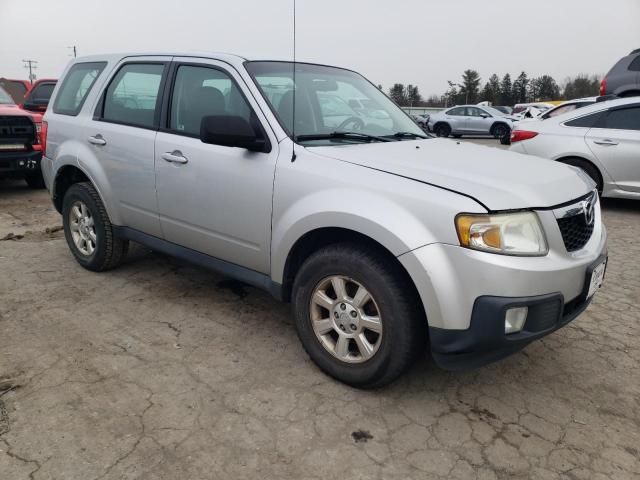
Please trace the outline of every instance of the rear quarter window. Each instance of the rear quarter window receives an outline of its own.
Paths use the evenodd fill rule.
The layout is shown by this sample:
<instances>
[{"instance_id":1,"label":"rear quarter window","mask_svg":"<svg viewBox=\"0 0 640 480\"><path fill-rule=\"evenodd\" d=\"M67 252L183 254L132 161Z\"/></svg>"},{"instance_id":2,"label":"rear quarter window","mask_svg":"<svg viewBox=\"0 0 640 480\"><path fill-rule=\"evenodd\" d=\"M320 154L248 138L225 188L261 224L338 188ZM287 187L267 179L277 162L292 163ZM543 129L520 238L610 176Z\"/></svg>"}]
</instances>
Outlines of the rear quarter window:
<instances>
[{"instance_id":1,"label":"rear quarter window","mask_svg":"<svg viewBox=\"0 0 640 480\"><path fill-rule=\"evenodd\" d=\"M606 111L602 111L591 114L583 116L566 122L564 124L565 126L574 127L582 127L591 128L595 126L598 122L606 113Z\"/></svg>"},{"instance_id":2,"label":"rear quarter window","mask_svg":"<svg viewBox=\"0 0 640 480\"><path fill-rule=\"evenodd\" d=\"M73 65L64 79L56 96L53 107L53 112L57 114L76 116L80 111L85 101L95 82L107 64L107 62L86 62Z\"/></svg>"}]
</instances>

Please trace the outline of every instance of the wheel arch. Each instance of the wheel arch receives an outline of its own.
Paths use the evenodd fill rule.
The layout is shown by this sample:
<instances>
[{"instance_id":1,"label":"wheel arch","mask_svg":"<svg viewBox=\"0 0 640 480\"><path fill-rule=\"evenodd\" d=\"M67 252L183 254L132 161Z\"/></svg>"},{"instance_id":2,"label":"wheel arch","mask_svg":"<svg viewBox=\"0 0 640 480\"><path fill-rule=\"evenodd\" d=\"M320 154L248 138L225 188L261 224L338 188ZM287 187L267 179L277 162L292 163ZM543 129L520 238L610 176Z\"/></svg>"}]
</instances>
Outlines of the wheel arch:
<instances>
[{"instance_id":1,"label":"wheel arch","mask_svg":"<svg viewBox=\"0 0 640 480\"><path fill-rule=\"evenodd\" d=\"M582 156L574 155L567 155L562 157L556 158L555 161L566 164L571 165L570 161L578 162L586 164L594 168L597 173L599 177L599 186L604 189L604 184L605 178L602 171L600 167L590 160Z\"/></svg>"},{"instance_id":2,"label":"wheel arch","mask_svg":"<svg viewBox=\"0 0 640 480\"><path fill-rule=\"evenodd\" d=\"M285 261L282 276L282 299L287 302L291 301L292 288L297 273L306 259L319 250L327 246L340 243L350 243L375 251L397 267L412 289L412 294L426 319L423 304L415 283L407 270L394 254L384 245L368 235L343 227L320 227L305 233L293 244Z\"/></svg>"},{"instance_id":3,"label":"wheel arch","mask_svg":"<svg viewBox=\"0 0 640 480\"><path fill-rule=\"evenodd\" d=\"M105 207L108 215L112 222L117 225L121 223L116 210L112 203L110 194L111 190L104 170L100 167L96 169L89 168L80 162L76 161L69 161L58 166L54 174L51 190L52 200L57 211L61 213L65 193L71 185L81 182L88 182L93 185Z\"/></svg>"}]
</instances>

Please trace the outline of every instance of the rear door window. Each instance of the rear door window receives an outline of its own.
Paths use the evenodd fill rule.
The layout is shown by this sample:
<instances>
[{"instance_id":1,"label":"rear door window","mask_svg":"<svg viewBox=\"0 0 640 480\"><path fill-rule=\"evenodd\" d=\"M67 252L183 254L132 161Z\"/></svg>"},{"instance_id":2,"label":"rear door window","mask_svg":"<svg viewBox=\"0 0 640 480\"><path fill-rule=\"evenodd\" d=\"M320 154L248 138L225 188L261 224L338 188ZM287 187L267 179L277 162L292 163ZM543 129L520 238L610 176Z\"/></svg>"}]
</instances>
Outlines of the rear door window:
<instances>
[{"instance_id":1,"label":"rear door window","mask_svg":"<svg viewBox=\"0 0 640 480\"><path fill-rule=\"evenodd\" d=\"M101 119L105 121L148 128L157 126L159 115L160 88L165 68L165 63L130 63L123 65L109 84L104 95Z\"/></svg>"},{"instance_id":2,"label":"rear door window","mask_svg":"<svg viewBox=\"0 0 640 480\"><path fill-rule=\"evenodd\" d=\"M594 127L603 116L607 112L601 111L592 114L583 116L566 122L564 124L565 126L574 127L583 127L590 128Z\"/></svg>"},{"instance_id":3,"label":"rear door window","mask_svg":"<svg viewBox=\"0 0 640 480\"><path fill-rule=\"evenodd\" d=\"M458 108L454 108L448 111L446 114L450 116L465 116L465 108L463 107L456 107Z\"/></svg>"},{"instance_id":4,"label":"rear door window","mask_svg":"<svg viewBox=\"0 0 640 480\"><path fill-rule=\"evenodd\" d=\"M640 106L630 108L618 109L610 111L604 120L603 125L598 127L610 129L625 130L640 130Z\"/></svg>"},{"instance_id":5,"label":"rear door window","mask_svg":"<svg viewBox=\"0 0 640 480\"><path fill-rule=\"evenodd\" d=\"M89 62L85 63L78 63L72 66L62 83L53 105L53 112L57 114L71 115L73 116L78 115L84 103L96 80L107 64L106 62Z\"/></svg>"}]
</instances>

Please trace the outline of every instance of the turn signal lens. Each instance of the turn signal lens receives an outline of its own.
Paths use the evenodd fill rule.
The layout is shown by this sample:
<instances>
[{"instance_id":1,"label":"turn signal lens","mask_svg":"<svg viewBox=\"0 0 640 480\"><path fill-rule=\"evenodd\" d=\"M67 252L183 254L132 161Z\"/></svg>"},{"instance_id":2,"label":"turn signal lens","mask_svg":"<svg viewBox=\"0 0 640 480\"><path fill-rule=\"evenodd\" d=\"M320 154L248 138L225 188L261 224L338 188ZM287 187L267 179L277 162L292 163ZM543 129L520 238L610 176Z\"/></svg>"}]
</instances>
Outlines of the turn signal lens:
<instances>
[{"instance_id":1,"label":"turn signal lens","mask_svg":"<svg viewBox=\"0 0 640 480\"><path fill-rule=\"evenodd\" d=\"M455 223L460 243L463 247L495 253L526 256L545 256L548 250L545 236L536 213L532 212L517 212L513 213L492 215L471 215L461 214L456 217Z\"/></svg>"}]
</instances>

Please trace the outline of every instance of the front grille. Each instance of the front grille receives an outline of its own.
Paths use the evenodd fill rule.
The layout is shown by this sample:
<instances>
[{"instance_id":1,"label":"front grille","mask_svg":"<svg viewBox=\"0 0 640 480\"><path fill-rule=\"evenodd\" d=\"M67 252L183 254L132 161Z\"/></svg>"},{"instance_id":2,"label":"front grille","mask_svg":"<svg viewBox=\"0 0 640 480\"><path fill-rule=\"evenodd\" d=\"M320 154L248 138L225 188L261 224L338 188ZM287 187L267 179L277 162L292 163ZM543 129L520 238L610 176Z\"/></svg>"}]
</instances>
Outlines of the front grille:
<instances>
[{"instance_id":1,"label":"front grille","mask_svg":"<svg viewBox=\"0 0 640 480\"><path fill-rule=\"evenodd\" d=\"M567 252L573 252L582 249L587 243L591 237L594 227L594 221L589 224L587 223L585 215L582 213L569 217L562 218L557 220Z\"/></svg>"},{"instance_id":2,"label":"front grille","mask_svg":"<svg viewBox=\"0 0 640 480\"><path fill-rule=\"evenodd\" d=\"M0 116L0 143L13 143L26 142L30 143L35 140L36 132L35 126L33 122L29 117L23 116Z\"/></svg>"},{"instance_id":3,"label":"front grille","mask_svg":"<svg viewBox=\"0 0 640 480\"><path fill-rule=\"evenodd\" d=\"M554 211L566 250L572 252L580 250L587 244L591 237L594 229L596 213L596 205L598 201L597 193L594 192L582 200L568 206L560 208Z\"/></svg>"}]
</instances>

